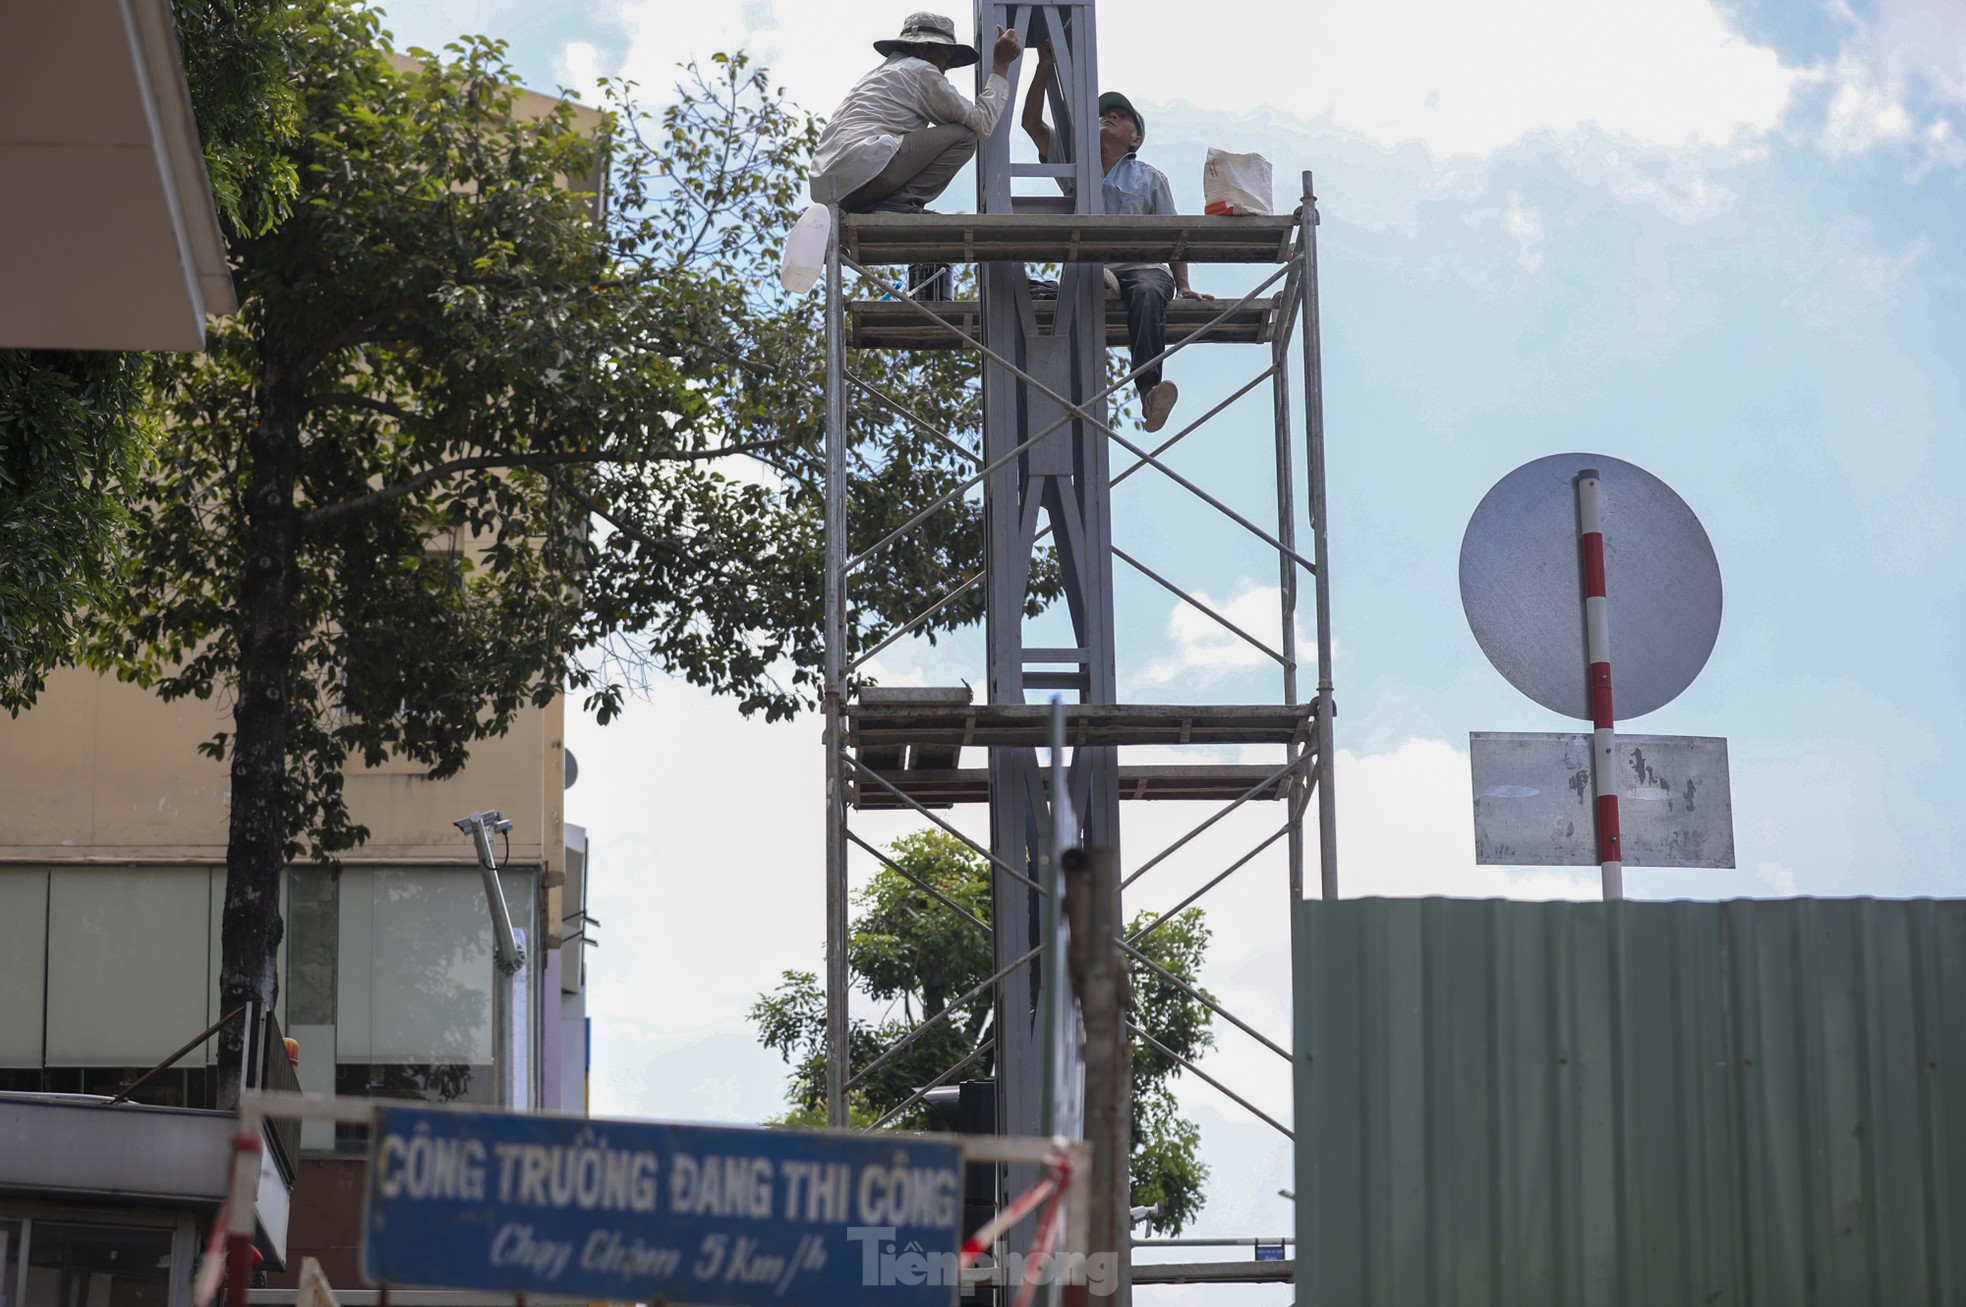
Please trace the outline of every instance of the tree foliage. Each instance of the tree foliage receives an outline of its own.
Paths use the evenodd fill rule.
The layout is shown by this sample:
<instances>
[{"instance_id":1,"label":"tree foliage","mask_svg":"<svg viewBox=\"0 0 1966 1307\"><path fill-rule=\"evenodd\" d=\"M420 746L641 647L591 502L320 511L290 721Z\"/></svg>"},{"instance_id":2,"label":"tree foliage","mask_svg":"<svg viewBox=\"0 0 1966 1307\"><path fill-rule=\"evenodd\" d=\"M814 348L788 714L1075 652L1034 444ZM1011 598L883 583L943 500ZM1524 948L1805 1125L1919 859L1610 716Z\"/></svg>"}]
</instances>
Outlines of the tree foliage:
<instances>
[{"instance_id":1,"label":"tree foliage","mask_svg":"<svg viewBox=\"0 0 1966 1307\"><path fill-rule=\"evenodd\" d=\"M851 1065L864 1069L930 1020L937 1025L877 1067L849 1093L852 1123L865 1128L884 1120L916 1092L983 1046L992 1030L992 994L983 984L995 971L990 937L961 914L990 922L990 864L961 841L932 828L896 840L887 853L907 876L883 866L857 895L846 955L857 993L887 1008L878 1021L855 1016L848 1025ZM1132 1203L1162 1207L1157 1228L1178 1233L1199 1213L1208 1171L1199 1158L1199 1130L1179 1114L1174 1085L1182 1066L1137 1035L1132 1041ZM791 1064L785 1124L824 1125L826 1088L826 1007L824 991L814 973L788 969L775 992L759 997L750 1014L761 1041ZM1132 1019L1164 1047L1192 1061L1213 1044L1210 1009L1150 967L1131 959ZM1210 939L1202 909L1189 907L1150 932L1136 946L1168 971L1193 985ZM957 1078L978 1078L993 1074L995 1058L985 1051ZM921 1129L927 1119L918 1107L893 1117L897 1128ZM1143 914L1129 923L1129 937L1146 927L1151 919Z\"/></svg>"},{"instance_id":2,"label":"tree foliage","mask_svg":"<svg viewBox=\"0 0 1966 1307\"><path fill-rule=\"evenodd\" d=\"M298 192L299 180L291 149L299 129L299 99L293 76L303 32L301 8L282 0L172 0L175 29L214 201L227 234L258 235L286 217Z\"/></svg>"},{"instance_id":3,"label":"tree foliage","mask_svg":"<svg viewBox=\"0 0 1966 1307\"><path fill-rule=\"evenodd\" d=\"M151 361L137 353L0 349L0 707L14 715L35 701L49 669L75 653L78 612L116 592L123 574L124 506L137 487L155 429L146 386ZM222 224L229 231L262 231L283 216L296 188L289 152L296 124L289 74L293 32L289 6L277 0L177 0L173 7L180 53Z\"/></svg>"},{"instance_id":4,"label":"tree foliage","mask_svg":"<svg viewBox=\"0 0 1966 1307\"><path fill-rule=\"evenodd\" d=\"M122 494L137 478L151 436L141 390L145 361L142 355L72 351L0 351L0 706L15 714L35 701L48 670L74 649L78 611L109 593L118 574L123 536Z\"/></svg>"},{"instance_id":5,"label":"tree foliage","mask_svg":"<svg viewBox=\"0 0 1966 1307\"><path fill-rule=\"evenodd\" d=\"M231 789L220 989L223 1006L275 996L279 872L291 856L331 859L367 836L343 791L346 768L403 756L444 777L525 708L572 689L606 721L650 665L735 697L743 710L784 717L816 696L822 645L822 347L816 299L788 300L774 287L775 247L794 217L817 127L741 55L688 70L679 100L648 118L615 86L605 114L520 96L500 43L477 38L394 61L374 13L339 0L294 7L292 202L285 217L237 224L230 247L242 310L212 331L207 355L159 363L160 448L137 496L129 573L117 602L94 613L88 657L165 696L230 699L233 724L202 747L231 763ZM852 546L863 549L967 475L972 460L887 407L855 403L852 459L864 478ZM878 638L980 563L980 507L972 497L947 505L893 549L857 592L852 637ZM855 367L891 392L911 395L923 425L962 433L974 427L974 362L931 356L858 359ZM973 620L975 607L953 604L938 623Z\"/></svg>"}]
</instances>

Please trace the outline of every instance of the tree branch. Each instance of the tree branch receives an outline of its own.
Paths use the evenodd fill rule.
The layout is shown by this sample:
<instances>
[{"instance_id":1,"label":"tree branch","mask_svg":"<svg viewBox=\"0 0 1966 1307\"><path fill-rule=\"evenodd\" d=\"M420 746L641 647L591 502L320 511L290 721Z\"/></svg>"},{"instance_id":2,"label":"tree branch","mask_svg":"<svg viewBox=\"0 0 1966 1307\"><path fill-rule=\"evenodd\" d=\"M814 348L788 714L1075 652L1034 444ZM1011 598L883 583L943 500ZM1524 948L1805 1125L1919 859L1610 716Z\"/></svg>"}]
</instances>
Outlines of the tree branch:
<instances>
[{"instance_id":1,"label":"tree branch","mask_svg":"<svg viewBox=\"0 0 1966 1307\"><path fill-rule=\"evenodd\" d=\"M305 403L310 410L321 408L350 408L363 409L389 416L406 423L428 423L429 418L387 400L351 392L330 392L307 397Z\"/></svg>"},{"instance_id":2,"label":"tree branch","mask_svg":"<svg viewBox=\"0 0 1966 1307\"><path fill-rule=\"evenodd\" d=\"M383 323L380 315L373 315L356 322L320 343L296 364L295 373L305 376L324 360L340 350L365 344L390 342L401 338L393 333L376 334Z\"/></svg>"},{"instance_id":3,"label":"tree branch","mask_svg":"<svg viewBox=\"0 0 1966 1307\"><path fill-rule=\"evenodd\" d=\"M705 461L730 455L751 453L786 446L788 437L701 450L642 454L626 454L614 451L572 451L553 453L475 455L451 460L420 471L404 481L343 502L322 506L301 516L302 529L312 531L340 519L353 516L424 489L454 474L479 471L555 466Z\"/></svg>"},{"instance_id":4,"label":"tree branch","mask_svg":"<svg viewBox=\"0 0 1966 1307\"><path fill-rule=\"evenodd\" d=\"M650 547L674 553L681 553L681 546L672 539L661 539L649 534L639 526L616 515L598 501L558 474L549 473L555 483L579 505L631 539Z\"/></svg>"}]
</instances>

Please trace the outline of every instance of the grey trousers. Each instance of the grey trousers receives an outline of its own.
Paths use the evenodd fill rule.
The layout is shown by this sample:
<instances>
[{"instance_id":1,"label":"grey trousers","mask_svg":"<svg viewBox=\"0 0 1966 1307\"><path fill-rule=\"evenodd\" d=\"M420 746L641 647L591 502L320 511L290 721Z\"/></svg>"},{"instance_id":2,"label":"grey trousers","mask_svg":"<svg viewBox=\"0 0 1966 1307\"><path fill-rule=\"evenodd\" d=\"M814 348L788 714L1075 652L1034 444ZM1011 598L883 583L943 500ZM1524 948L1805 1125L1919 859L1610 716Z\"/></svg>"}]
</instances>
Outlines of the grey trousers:
<instances>
[{"instance_id":1,"label":"grey trousers","mask_svg":"<svg viewBox=\"0 0 1966 1307\"><path fill-rule=\"evenodd\" d=\"M947 123L903 135L896 153L879 174L840 201L845 212L867 212L878 204L915 206L925 204L939 196L959 170L974 155L978 141L966 126Z\"/></svg>"}]
</instances>

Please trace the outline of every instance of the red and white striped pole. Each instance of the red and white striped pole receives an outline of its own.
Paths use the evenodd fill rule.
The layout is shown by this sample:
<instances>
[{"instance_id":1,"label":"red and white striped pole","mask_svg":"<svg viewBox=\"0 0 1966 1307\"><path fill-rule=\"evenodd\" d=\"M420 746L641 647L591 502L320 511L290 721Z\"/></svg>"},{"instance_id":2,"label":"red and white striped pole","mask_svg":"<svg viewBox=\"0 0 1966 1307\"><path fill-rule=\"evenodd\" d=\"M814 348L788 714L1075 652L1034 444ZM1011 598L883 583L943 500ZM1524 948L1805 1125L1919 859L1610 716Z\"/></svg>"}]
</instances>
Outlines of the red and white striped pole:
<instances>
[{"instance_id":1,"label":"red and white striped pole","mask_svg":"<svg viewBox=\"0 0 1966 1307\"><path fill-rule=\"evenodd\" d=\"M247 1294L253 1271L256 1201L262 1148L261 1119L256 1110L242 1109L240 1124L231 1141L233 1151L227 1211L226 1307L247 1307Z\"/></svg>"},{"instance_id":2,"label":"red and white striped pole","mask_svg":"<svg viewBox=\"0 0 1966 1307\"><path fill-rule=\"evenodd\" d=\"M1589 691L1593 725L1593 776L1597 840L1605 901L1623 899L1621 846L1615 753L1614 716L1608 628L1608 610L1599 471L1593 468L1580 471L1575 479L1584 575L1586 642Z\"/></svg>"}]
</instances>

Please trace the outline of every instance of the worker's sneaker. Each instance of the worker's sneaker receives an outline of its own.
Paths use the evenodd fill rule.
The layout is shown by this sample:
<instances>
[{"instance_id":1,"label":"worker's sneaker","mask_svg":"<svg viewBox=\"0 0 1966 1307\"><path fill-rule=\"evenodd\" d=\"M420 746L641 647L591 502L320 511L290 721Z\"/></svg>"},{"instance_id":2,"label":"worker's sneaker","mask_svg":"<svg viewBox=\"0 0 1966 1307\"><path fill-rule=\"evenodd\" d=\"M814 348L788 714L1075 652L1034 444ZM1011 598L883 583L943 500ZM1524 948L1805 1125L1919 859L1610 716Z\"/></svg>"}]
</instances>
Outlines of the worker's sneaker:
<instances>
[{"instance_id":1,"label":"worker's sneaker","mask_svg":"<svg viewBox=\"0 0 1966 1307\"><path fill-rule=\"evenodd\" d=\"M1143 402L1145 421L1145 430L1150 433L1155 432L1162 428L1175 405L1178 398L1178 389L1172 381L1163 380L1145 394Z\"/></svg>"},{"instance_id":2,"label":"worker's sneaker","mask_svg":"<svg viewBox=\"0 0 1966 1307\"><path fill-rule=\"evenodd\" d=\"M1105 290L1105 298L1109 300L1117 300L1121 298L1121 289L1117 276L1109 267L1102 270Z\"/></svg>"}]
</instances>

